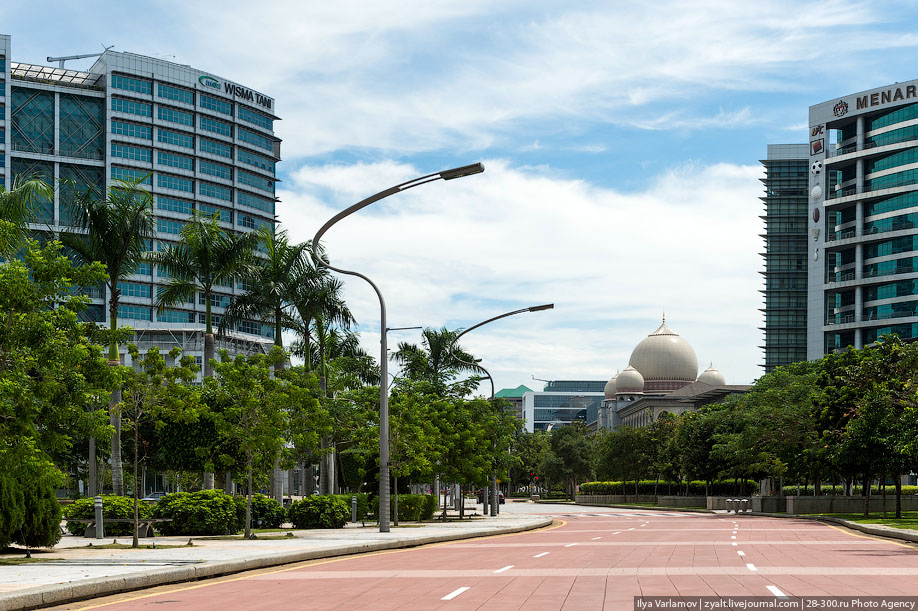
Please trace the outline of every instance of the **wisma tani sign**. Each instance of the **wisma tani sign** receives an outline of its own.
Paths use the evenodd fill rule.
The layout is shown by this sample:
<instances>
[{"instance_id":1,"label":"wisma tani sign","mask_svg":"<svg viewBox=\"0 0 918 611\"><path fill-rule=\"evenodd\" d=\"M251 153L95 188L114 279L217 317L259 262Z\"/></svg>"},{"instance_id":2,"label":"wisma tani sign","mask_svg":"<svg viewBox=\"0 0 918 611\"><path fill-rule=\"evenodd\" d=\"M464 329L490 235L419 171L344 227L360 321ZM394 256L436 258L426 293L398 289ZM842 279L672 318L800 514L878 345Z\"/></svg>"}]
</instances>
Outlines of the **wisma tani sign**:
<instances>
[{"instance_id":1,"label":"wisma tani sign","mask_svg":"<svg viewBox=\"0 0 918 611\"><path fill-rule=\"evenodd\" d=\"M262 106L270 110L272 109L272 99L252 90L233 83L223 82L222 85L223 91L228 95L248 101ZM222 87L219 80L214 77L204 75L198 78L200 84L205 87L218 90Z\"/></svg>"}]
</instances>

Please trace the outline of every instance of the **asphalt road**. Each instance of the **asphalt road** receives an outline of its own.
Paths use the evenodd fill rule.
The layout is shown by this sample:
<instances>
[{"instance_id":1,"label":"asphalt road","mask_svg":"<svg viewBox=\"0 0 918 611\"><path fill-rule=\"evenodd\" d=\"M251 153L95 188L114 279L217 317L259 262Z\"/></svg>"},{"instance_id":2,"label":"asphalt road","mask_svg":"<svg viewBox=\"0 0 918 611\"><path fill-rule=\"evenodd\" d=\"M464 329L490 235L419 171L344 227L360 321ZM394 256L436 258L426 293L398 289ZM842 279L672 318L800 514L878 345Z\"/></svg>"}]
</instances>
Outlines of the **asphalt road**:
<instances>
[{"instance_id":1,"label":"asphalt road","mask_svg":"<svg viewBox=\"0 0 918 611\"><path fill-rule=\"evenodd\" d=\"M504 510L548 513L556 517L555 526L537 531L307 563L192 584L162 587L143 593L132 593L59 608L232 610L291 609L329 610L436 609L564 610L632 609L634 596L810 596L875 595L918 596L918 549L913 545L864 536L844 529L809 521L740 516L541 505L510 506Z\"/></svg>"}]
</instances>

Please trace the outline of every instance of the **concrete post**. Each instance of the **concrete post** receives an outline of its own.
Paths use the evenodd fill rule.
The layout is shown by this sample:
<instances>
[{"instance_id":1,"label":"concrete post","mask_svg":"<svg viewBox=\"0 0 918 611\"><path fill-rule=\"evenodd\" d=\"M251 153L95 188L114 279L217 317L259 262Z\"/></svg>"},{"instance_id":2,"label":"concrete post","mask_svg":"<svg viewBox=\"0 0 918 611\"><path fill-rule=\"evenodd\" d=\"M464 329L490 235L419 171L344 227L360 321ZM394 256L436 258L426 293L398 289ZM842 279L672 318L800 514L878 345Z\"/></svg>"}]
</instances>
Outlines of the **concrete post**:
<instances>
[{"instance_id":1,"label":"concrete post","mask_svg":"<svg viewBox=\"0 0 918 611\"><path fill-rule=\"evenodd\" d=\"M95 517L96 525L96 539L101 539L104 537L103 524L103 504L101 496L96 496L94 500Z\"/></svg>"},{"instance_id":2,"label":"concrete post","mask_svg":"<svg viewBox=\"0 0 918 611\"><path fill-rule=\"evenodd\" d=\"M357 520L357 497L352 495L351 502L351 522L356 524Z\"/></svg>"}]
</instances>

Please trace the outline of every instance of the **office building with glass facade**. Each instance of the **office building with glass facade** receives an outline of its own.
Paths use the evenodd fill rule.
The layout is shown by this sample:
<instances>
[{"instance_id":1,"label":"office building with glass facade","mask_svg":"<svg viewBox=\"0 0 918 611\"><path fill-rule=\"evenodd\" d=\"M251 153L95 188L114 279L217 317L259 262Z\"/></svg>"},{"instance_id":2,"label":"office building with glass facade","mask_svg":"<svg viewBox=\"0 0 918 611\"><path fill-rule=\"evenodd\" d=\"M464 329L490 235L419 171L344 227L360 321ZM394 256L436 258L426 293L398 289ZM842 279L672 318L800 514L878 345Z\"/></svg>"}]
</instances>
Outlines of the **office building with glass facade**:
<instances>
[{"instance_id":1,"label":"office building with glass facade","mask_svg":"<svg viewBox=\"0 0 918 611\"><path fill-rule=\"evenodd\" d=\"M101 190L119 179L143 178L154 199L155 235L149 249L161 251L178 240L181 229L195 211L219 218L220 226L232 232L247 232L275 225L275 167L280 158L280 140L274 135L275 105L273 98L222 77L184 65L125 52L105 51L86 72L12 62L10 36L0 36L0 182L8 187L16 177L41 177L55 186L54 197L38 205L35 232L52 234L71 229L75 219L71 205L72 190L93 186ZM204 294L157 314L154 301L169 278L154 266L146 265L120 284L119 322L134 328L139 347L181 345L189 355L203 355ZM245 320L217 343L217 348L248 352L264 350L271 342L272 328L255 320ZM232 297L245 289L238 283L219 286L211 301L217 320ZM87 317L101 323L107 322L106 289L94 289Z\"/></svg>"},{"instance_id":2,"label":"office building with glass facade","mask_svg":"<svg viewBox=\"0 0 918 611\"><path fill-rule=\"evenodd\" d=\"M841 97L810 107L809 178L810 229L812 254L808 275L808 358L814 359L832 351L869 344L892 332L907 340L918 337L918 81L909 81Z\"/></svg>"},{"instance_id":3,"label":"office building with glass facade","mask_svg":"<svg viewBox=\"0 0 918 611\"><path fill-rule=\"evenodd\" d=\"M526 429L530 432L548 430L577 421L587 424L596 421L604 396L605 381L596 381L582 380L578 381L560 380L547 382L541 392L537 391L524 392L522 396L522 411Z\"/></svg>"},{"instance_id":4,"label":"office building with glass facade","mask_svg":"<svg viewBox=\"0 0 918 611\"><path fill-rule=\"evenodd\" d=\"M807 218L808 212L807 197L809 157L808 144L777 144L767 146L767 159L760 161L765 167L765 195L760 198L765 203L765 232L763 236L766 250L761 254L765 261L764 318L764 371L769 374L775 367L807 359L807 271L808 253Z\"/></svg>"}]
</instances>

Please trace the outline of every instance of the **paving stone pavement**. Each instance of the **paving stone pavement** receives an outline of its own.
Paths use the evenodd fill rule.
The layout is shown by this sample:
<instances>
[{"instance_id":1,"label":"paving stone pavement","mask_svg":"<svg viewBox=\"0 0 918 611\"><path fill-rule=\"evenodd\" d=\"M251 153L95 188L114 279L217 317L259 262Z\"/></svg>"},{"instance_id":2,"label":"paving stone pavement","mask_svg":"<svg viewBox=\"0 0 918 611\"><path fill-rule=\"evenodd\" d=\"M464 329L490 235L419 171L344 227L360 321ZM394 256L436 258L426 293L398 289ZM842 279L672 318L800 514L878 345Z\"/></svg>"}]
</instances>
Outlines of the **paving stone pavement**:
<instances>
[{"instance_id":1,"label":"paving stone pavement","mask_svg":"<svg viewBox=\"0 0 918 611\"><path fill-rule=\"evenodd\" d=\"M392 526L390 533L380 533L376 525L349 525L344 529L278 531L282 539L231 540L200 537L159 537L140 539L141 546L156 544L160 549L98 549L88 544L132 543L130 537L108 537L98 540L66 535L53 550L32 550L32 557L43 561L28 564L0 566L0 611L33 608L169 583L173 583L295 562L372 551L409 547L437 542L524 531L551 525L551 516L515 512L502 512L496 517ZM22 558L23 554L3 554L0 558ZM286 537L286 532L292 532L294 537ZM270 533L259 533L264 538Z\"/></svg>"}]
</instances>

